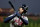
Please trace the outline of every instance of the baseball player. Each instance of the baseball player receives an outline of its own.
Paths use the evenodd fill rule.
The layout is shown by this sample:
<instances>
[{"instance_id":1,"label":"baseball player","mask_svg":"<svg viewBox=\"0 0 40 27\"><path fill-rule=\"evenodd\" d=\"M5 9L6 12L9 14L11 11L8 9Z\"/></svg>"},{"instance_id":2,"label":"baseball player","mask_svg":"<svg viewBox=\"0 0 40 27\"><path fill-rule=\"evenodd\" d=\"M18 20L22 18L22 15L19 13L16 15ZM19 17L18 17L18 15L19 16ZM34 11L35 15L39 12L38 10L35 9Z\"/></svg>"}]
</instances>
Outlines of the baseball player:
<instances>
[{"instance_id":1,"label":"baseball player","mask_svg":"<svg viewBox=\"0 0 40 27\"><path fill-rule=\"evenodd\" d=\"M8 23L10 23L10 27L24 27L24 25L28 25L28 18L22 14L24 14L28 11L27 10L25 3L24 5L21 5L23 6L18 9L19 11L14 13L14 14L11 15L7 17L4 21L6 23L10 22Z\"/></svg>"}]
</instances>

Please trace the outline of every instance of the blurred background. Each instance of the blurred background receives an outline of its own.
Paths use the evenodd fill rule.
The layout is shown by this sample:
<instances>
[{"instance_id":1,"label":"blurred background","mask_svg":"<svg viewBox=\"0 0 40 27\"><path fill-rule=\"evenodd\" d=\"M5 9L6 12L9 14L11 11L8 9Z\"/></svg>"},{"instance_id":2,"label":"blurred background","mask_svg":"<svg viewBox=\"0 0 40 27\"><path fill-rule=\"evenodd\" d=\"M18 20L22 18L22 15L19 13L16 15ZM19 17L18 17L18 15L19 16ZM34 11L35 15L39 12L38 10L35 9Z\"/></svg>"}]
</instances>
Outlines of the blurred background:
<instances>
[{"instance_id":1,"label":"blurred background","mask_svg":"<svg viewBox=\"0 0 40 27\"><path fill-rule=\"evenodd\" d=\"M11 1L14 6L16 11L18 11L18 9L22 4L26 4L28 7L28 9L27 14L24 14L28 17L29 21L29 24L24 26L27 27L40 27L40 0L0 0L0 27L10 27L9 24L10 23L4 23L3 20L8 16L13 13L14 13L14 10L13 9L8 2L9 1Z\"/></svg>"},{"instance_id":2,"label":"blurred background","mask_svg":"<svg viewBox=\"0 0 40 27\"><path fill-rule=\"evenodd\" d=\"M14 13L14 12L13 8L0 8L0 27L4 27L2 26L6 27L10 27L9 24L10 23L4 23L3 20L8 16ZM35 15L35 14L32 13L28 14L29 13L25 14L28 18L29 20L29 24L27 25L24 26L26 27L40 27L40 14Z\"/></svg>"}]
</instances>

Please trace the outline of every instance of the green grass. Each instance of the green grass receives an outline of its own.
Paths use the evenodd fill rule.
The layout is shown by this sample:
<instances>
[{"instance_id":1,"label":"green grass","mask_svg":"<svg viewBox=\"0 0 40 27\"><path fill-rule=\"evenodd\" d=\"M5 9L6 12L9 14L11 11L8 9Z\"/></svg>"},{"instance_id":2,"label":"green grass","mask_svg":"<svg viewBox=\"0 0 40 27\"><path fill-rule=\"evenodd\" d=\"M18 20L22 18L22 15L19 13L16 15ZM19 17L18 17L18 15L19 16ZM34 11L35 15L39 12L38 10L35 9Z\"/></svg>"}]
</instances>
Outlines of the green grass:
<instances>
[{"instance_id":1,"label":"green grass","mask_svg":"<svg viewBox=\"0 0 40 27\"><path fill-rule=\"evenodd\" d=\"M31 19L29 19L29 24L24 26L25 27L40 27L40 19L39 19L36 21L35 21ZM10 27L9 24L10 23L1 23L0 21L0 27Z\"/></svg>"}]
</instances>

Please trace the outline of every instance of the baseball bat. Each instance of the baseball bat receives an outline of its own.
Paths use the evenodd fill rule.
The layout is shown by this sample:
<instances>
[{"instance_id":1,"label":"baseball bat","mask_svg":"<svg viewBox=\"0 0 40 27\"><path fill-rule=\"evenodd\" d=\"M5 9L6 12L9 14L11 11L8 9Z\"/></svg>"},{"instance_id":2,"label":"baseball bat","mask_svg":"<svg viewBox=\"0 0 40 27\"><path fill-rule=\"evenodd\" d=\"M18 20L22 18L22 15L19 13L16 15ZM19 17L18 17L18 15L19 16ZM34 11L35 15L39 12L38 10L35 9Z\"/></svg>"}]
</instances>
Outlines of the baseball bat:
<instances>
[{"instance_id":1,"label":"baseball bat","mask_svg":"<svg viewBox=\"0 0 40 27\"><path fill-rule=\"evenodd\" d=\"M10 0L9 3L14 10L15 10L13 5Z\"/></svg>"}]
</instances>

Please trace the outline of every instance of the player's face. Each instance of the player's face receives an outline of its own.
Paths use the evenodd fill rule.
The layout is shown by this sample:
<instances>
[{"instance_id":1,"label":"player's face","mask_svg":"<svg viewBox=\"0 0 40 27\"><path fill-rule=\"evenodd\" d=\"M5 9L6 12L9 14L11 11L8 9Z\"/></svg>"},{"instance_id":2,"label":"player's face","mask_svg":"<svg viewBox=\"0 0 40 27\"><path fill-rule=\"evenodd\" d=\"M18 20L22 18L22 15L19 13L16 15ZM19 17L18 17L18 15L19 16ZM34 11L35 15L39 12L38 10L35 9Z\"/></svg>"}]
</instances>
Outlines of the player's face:
<instances>
[{"instance_id":1,"label":"player's face","mask_svg":"<svg viewBox=\"0 0 40 27\"><path fill-rule=\"evenodd\" d=\"M24 11L23 8L19 8L19 12L23 13L22 12Z\"/></svg>"}]
</instances>

